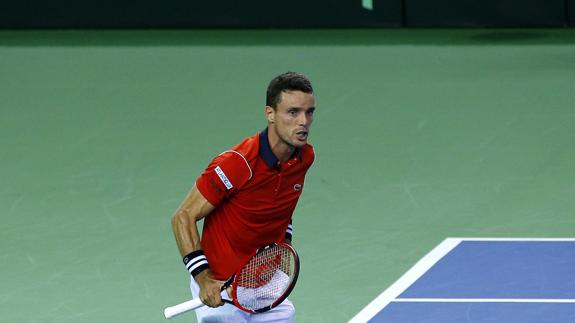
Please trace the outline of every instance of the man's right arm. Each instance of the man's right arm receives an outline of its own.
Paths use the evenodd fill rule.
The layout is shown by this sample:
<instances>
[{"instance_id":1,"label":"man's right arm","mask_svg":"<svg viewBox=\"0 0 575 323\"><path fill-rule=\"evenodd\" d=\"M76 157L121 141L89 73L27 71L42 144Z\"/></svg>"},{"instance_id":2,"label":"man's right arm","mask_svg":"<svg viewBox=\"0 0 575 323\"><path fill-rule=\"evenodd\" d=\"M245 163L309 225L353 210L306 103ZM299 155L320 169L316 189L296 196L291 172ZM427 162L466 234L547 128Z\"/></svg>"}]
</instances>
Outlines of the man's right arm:
<instances>
[{"instance_id":1,"label":"man's right arm","mask_svg":"<svg viewBox=\"0 0 575 323\"><path fill-rule=\"evenodd\" d=\"M213 211L215 207L200 193L198 189L194 186L177 210L172 218L172 228L181 256L184 257L193 253L201 250L200 237L197 225L197 222L202 219ZM194 278L200 287L200 298L203 303L211 307L215 307L223 305L220 294L221 282L214 279L212 271L208 268L194 275Z\"/></svg>"}]
</instances>

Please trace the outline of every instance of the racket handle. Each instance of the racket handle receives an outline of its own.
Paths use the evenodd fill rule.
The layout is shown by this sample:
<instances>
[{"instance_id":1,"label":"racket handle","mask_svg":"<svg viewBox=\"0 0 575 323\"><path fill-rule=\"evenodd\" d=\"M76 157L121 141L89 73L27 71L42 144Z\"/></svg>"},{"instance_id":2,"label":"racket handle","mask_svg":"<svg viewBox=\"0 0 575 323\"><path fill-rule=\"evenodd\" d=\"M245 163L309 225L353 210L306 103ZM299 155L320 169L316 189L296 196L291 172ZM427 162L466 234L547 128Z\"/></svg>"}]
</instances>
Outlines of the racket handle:
<instances>
[{"instance_id":1,"label":"racket handle","mask_svg":"<svg viewBox=\"0 0 575 323\"><path fill-rule=\"evenodd\" d=\"M199 298L196 298L173 306L168 307L164 309L164 315L166 319L170 319L174 317L192 310L194 310L205 305L202 302Z\"/></svg>"}]
</instances>

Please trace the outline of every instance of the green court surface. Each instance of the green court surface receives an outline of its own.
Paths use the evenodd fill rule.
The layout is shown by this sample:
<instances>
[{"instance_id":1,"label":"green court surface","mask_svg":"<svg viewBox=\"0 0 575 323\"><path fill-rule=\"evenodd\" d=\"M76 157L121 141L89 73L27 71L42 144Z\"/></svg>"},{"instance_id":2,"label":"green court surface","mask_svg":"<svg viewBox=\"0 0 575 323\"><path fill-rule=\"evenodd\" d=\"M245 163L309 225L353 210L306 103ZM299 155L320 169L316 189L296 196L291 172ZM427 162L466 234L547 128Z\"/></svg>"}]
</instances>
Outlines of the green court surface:
<instances>
[{"instance_id":1,"label":"green court surface","mask_svg":"<svg viewBox=\"0 0 575 323\"><path fill-rule=\"evenodd\" d=\"M189 298L188 275L180 260L170 227L171 215L212 157L265 127L263 110L266 84L275 75L292 69L307 74L315 85L317 109L311 139L318 154L294 217L294 243L301 255L303 273L290 299L296 304L298 322L346 322L445 237L572 237L575 230L575 33L573 29L549 30L341 30L291 31L257 30L235 31L0 31L0 278L0 309L4 322L163 322L162 308ZM177 318L173 322L196 322L193 314Z\"/></svg>"}]
</instances>

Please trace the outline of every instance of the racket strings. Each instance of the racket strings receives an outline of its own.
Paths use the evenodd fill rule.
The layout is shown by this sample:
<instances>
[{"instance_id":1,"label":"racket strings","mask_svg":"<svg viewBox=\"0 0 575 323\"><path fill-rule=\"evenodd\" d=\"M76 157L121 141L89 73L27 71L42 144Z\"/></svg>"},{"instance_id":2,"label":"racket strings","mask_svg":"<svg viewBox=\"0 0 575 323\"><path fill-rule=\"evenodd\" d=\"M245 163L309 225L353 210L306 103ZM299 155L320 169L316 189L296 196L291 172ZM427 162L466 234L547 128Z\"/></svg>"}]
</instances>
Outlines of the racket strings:
<instances>
[{"instance_id":1,"label":"racket strings","mask_svg":"<svg viewBox=\"0 0 575 323\"><path fill-rule=\"evenodd\" d=\"M243 307L247 309L254 310L262 309L271 305L282 296L289 287L294 277L295 270L294 255L289 249L278 246L274 246L261 252L253 258L242 270L236 280L237 284L236 293L237 302Z\"/></svg>"}]
</instances>

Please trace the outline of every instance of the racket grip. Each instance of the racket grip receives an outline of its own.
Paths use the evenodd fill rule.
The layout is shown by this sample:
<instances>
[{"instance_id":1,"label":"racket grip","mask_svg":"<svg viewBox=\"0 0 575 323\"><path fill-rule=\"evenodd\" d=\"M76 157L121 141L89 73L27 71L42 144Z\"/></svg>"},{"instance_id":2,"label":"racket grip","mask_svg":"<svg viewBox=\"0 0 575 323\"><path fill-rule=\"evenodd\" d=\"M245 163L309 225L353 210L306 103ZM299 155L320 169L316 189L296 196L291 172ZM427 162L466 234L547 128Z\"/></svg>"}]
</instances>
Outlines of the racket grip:
<instances>
[{"instance_id":1,"label":"racket grip","mask_svg":"<svg viewBox=\"0 0 575 323\"><path fill-rule=\"evenodd\" d=\"M205 305L202 302L199 298L196 298L173 306L168 307L164 309L164 315L166 319L170 319L174 317L192 310L194 310Z\"/></svg>"}]
</instances>

